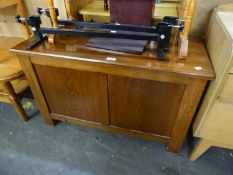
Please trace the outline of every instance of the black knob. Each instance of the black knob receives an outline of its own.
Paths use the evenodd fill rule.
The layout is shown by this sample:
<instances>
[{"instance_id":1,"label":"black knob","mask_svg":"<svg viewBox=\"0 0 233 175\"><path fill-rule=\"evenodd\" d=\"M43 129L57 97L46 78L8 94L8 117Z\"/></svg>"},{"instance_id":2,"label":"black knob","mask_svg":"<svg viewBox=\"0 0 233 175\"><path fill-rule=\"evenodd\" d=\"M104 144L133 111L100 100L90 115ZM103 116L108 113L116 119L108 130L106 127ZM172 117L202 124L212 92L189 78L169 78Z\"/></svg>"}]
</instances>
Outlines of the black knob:
<instances>
[{"instance_id":1,"label":"black knob","mask_svg":"<svg viewBox=\"0 0 233 175\"><path fill-rule=\"evenodd\" d=\"M59 9L57 8L55 8L56 15L59 16Z\"/></svg>"},{"instance_id":2,"label":"black knob","mask_svg":"<svg viewBox=\"0 0 233 175\"><path fill-rule=\"evenodd\" d=\"M37 9L37 13L40 15L42 15L44 11L43 10L42 8L38 7Z\"/></svg>"},{"instance_id":3,"label":"black knob","mask_svg":"<svg viewBox=\"0 0 233 175\"><path fill-rule=\"evenodd\" d=\"M173 25L177 25L178 19L177 17L171 16L165 16L163 20L165 22L171 23Z\"/></svg>"},{"instance_id":4,"label":"black knob","mask_svg":"<svg viewBox=\"0 0 233 175\"><path fill-rule=\"evenodd\" d=\"M183 21L180 25L179 31L182 32L183 31L185 26L184 22Z\"/></svg>"},{"instance_id":5,"label":"black knob","mask_svg":"<svg viewBox=\"0 0 233 175\"><path fill-rule=\"evenodd\" d=\"M26 19L28 25L32 27L36 27L39 28L41 23L41 21L40 16L28 16Z\"/></svg>"},{"instance_id":6,"label":"black knob","mask_svg":"<svg viewBox=\"0 0 233 175\"><path fill-rule=\"evenodd\" d=\"M22 23L20 15L17 15L15 18L16 22L18 23Z\"/></svg>"}]
</instances>

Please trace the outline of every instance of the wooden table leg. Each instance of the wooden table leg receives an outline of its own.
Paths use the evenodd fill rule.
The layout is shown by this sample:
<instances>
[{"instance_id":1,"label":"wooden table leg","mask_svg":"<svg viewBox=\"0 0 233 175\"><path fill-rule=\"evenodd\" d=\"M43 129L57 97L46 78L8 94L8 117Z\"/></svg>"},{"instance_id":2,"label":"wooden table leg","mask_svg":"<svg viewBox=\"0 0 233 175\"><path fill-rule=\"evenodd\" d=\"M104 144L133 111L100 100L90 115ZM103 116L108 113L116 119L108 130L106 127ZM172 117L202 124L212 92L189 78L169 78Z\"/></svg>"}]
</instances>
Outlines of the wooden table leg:
<instances>
[{"instance_id":1,"label":"wooden table leg","mask_svg":"<svg viewBox=\"0 0 233 175\"><path fill-rule=\"evenodd\" d=\"M42 115L42 117L44 120L46 124L50 125L54 125L54 121L51 119L49 110L47 106L46 102L44 98L43 93L41 89L33 67L30 60L31 59L26 56L19 56L18 54L19 61L24 71L27 78L27 80L32 91L34 97Z\"/></svg>"},{"instance_id":2,"label":"wooden table leg","mask_svg":"<svg viewBox=\"0 0 233 175\"><path fill-rule=\"evenodd\" d=\"M175 122L174 127L171 134L171 138L167 146L167 150L171 152L179 153L182 147L187 134L189 128L193 119L193 117L195 113L201 98L204 90L206 86L207 82L206 80L190 79L186 85L186 86L181 104L179 109L178 116Z\"/></svg>"},{"instance_id":3,"label":"wooden table leg","mask_svg":"<svg viewBox=\"0 0 233 175\"><path fill-rule=\"evenodd\" d=\"M17 96L17 94L16 94L12 85L10 82L3 82L3 86L5 90L9 95L9 98L11 103L15 108L20 118L23 122L26 122L28 119L24 110L20 102L20 100Z\"/></svg>"},{"instance_id":4,"label":"wooden table leg","mask_svg":"<svg viewBox=\"0 0 233 175\"><path fill-rule=\"evenodd\" d=\"M195 148L191 154L189 158L190 161L194 161L196 160L209 149L212 145L212 143L208 140L204 139L200 139L196 146L195 147Z\"/></svg>"},{"instance_id":5,"label":"wooden table leg","mask_svg":"<svg viewBox=\"0 0 233 175\"><path fill-rule=\"evenodd\" d=\"M87 15L83 15L83 18L84 22L87 22L88 18L87 19Z\"/></svg>"}]
</instances>

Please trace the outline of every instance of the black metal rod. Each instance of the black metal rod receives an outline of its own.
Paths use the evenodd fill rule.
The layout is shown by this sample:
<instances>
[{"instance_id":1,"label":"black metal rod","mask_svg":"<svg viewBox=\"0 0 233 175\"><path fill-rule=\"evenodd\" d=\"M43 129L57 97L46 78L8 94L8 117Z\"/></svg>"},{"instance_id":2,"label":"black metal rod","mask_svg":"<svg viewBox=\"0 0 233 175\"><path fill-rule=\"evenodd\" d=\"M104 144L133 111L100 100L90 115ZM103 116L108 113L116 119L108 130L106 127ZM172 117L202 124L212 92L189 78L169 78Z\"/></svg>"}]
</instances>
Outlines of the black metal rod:
<instances>
[{"instance_id":1,"label":"black metal rod","mask_svg":"<svg viewBox=\"0 0 233 175\"><path fill-rule=\"evenodd\" d=\"M81 30L73 29L75 30L69 29L63 29L45 28L40 28L37 30L41 33L46 34L58 34L62 35L81 36L87 36L94 37L113 38L120 38L127 39L144 40L155 41L158 39L159 35L157 33L151 34L153 33L136 32L122 31L89 31Z\"/></svg>"},{"instance_id":2,"label":"black metal rod","mask_svg":"<svg viewBox=\"0 0 233 175\"><path fill-rule=\"evenodd\" d=\"M123 24L107 23L89 22L79 22L64 20L58 20L58 24L61 25L80 27L84 27L95 28L103 29L120 30L130 31L139 32L155 33L157 32L157 28L154 26L150 27L146 26L130 25Z\"/></svg>"},{"instance_id":3,"label":"black metal rod","mask_svg":"<svg viewBox=\"0 0 233 175\"><path fill-rule=\"evenodd\" d=\"M32 50L32 48L33 48L39 44L43 41L43 39L39 39L34 41L30 44L31 45L26 46L26 50Z\"/></svg>"}]
</instances>

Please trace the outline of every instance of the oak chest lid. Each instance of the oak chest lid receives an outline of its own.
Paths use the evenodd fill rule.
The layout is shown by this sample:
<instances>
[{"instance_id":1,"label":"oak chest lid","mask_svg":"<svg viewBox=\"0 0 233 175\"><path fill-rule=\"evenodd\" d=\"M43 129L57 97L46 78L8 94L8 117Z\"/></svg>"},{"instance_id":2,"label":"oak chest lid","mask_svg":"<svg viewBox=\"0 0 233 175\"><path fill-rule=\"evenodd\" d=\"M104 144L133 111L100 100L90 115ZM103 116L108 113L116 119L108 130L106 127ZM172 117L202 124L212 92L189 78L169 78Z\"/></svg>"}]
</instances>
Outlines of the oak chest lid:
<instances>
[{"instance_id":1,"label":"oak chest lid","mask_svg":"<svg viewBox=\"0 0 233 175\"><path fill-rule=\"evenodd\" d=\"M99 66L104 66L109 65L112 67L121 67L127 69L139 69L149 71L157 71L174 74L182 76L205 79L211 80L215 78L215 73L202 40L197 38L192 38L190 41L190 49L188 57L184 60L178 59L178 48L176 44L167 54L166 57L167 59L163 61L158 60L156 57L157 52L154 48L154 50L146 49L142 55L129 54L98 49L94 49L86 47L86 43L89 38L85 37L70 37L66 36L64 39L60 39L56 44L52 45L45 41L33 49L31 50L26 50L25 46L31 42L33 38L25 41L11 49L11 53L12 52L19 55L25 55L31 57L46 57L46 59L64 59L68 61L75 61L84 62L89 64L95 64Z\"/></svg>"}]
</instances>

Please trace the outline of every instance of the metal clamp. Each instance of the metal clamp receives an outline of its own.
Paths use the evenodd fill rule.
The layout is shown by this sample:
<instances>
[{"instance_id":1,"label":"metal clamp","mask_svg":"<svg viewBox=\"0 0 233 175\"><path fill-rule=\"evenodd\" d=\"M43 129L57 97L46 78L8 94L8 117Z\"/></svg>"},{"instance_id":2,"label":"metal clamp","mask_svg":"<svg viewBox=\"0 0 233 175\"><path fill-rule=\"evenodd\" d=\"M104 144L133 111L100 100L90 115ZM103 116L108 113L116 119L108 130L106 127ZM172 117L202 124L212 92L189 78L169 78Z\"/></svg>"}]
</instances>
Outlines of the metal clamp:
<instances>
[{"instance_id":1,"label":"metal clamp","mask_svg":"<svg viewBox=\"0 0 233 175\"><path fill-rule=\"evenodd\" d=\"M19 15L18 14L15 18L16 22L18 23L22 23L26 22L26 18L24 18Z\"/></svg>"},{"instance_id":2,"label":"metal clamp","mask_svg":"<svg viewBox=\"0 0 233 175\"><path fill-rule=\"evenodd\" d=\"M165 16L163 21L166 22L170 23L172 26L172 28L175 28L178 29L181 33L184 29L185 20L175 17L171 16Z\"/></svg>"},{"instance_id":3,"label":"metal clamp","mask_svg":"<svg viewBox=\"0 0 233 175\"><path fill-rule=\"evenodd\" d=\"M50 10L49 9L45 9L38 7L37 9L37 13L40 15L44 14L48 17L51 17L50 12ZM58 8L55 8L56 16L59 16L59 12Z\"/></svg>"},{"instance_id":4,"label":"metal clamp","mask_svg":"<svg viewBox=\"0 0 233 175\"><path fill-rule=\"evenodd\" d=\"M20 15L18 15L14 18L16 18L16 22L21 23L24 21L26 24L30 26L33 32L36 39L36 40L25 48L28 50L30 50L37 45L43 41L44 39L43 35L39 31L41 23L41 21L40 16L29 16L25 18L21 18Z\"/></svg>"},{"instance_id":5,"label":"metal clamp","mask_svg":"<svg viewBox=\"0 0 233 175\"><path fill-rule=\"evenodd\" d=\"M127 25L123 24L121 25L110 23L85 22L78 22L66 20L58 20L58 24L68 26L78 27L78 29L40 28L41 21L39 14L38 16L29 16L26 18L22 18L19 16L16 17L16 21L22 23L20 22L24 21L31 27L36 39L31 45L30 45L25 49L32 49L36 45L43 41L46 38L42 35L49 34L69 35L76 36L103 37L106 38L118 38L140 40L146 40L151 42L151 46L156 40L158 46L157 47L157 55L158 59L163 60L165 59L165 52L169 51L170 41L172 30L172 28L179 28L180 31L183 30L184 22L176 17L165 17L163 21L158 23L156 26L149 26ZM38 8L38 14L48 13L50 14L48 9L44 9ZM89 30L88 28L100 29L98 30Z\"/></svg>"}]
</instances>

